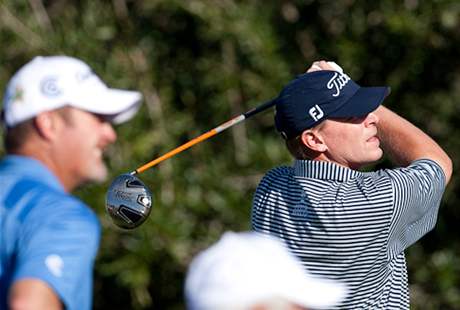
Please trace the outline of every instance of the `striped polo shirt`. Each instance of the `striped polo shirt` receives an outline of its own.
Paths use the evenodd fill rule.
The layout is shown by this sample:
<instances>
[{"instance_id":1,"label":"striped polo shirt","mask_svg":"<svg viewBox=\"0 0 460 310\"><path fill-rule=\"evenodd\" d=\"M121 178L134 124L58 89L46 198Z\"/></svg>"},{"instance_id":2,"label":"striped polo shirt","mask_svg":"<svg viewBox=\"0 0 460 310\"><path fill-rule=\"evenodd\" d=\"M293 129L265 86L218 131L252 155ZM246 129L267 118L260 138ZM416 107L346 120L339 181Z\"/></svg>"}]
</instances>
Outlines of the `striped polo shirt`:
<instances>
[{"instance_id":1,"label":"striped polo shirt","mask_svg":"<svg viewBox=\"0 0 460 310\"><path fill-rule=\"evenodd\" d=\"M252 226L254 230L282 238L293 253L300 258L305 268L311 273L346 283L349 289L349 293L345 301L333 309L409 309L409 297L408 280L404 250L434 228L441 199L445 186L445 177L443 171L438 164L431 160L421 159L404 168L386 169L373 172L361 172L346 168L330 162L303 160L295 160L293 167L278 167L268 172L259 184L254 197L252 212Z\"/></svg>"}]
</instances>

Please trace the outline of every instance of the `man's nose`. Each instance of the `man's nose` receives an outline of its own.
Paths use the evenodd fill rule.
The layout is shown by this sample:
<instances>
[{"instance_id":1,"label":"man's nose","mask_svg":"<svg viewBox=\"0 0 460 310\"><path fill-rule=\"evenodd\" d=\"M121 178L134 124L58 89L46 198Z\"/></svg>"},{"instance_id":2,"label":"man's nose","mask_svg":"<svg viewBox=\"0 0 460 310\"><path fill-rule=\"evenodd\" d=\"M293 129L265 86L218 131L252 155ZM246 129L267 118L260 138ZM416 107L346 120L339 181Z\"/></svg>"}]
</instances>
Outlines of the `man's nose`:
<instances>
[{"instance_id":1,"label":"man's nose","mask_svg":"<svg viewBox=\"0 0 460 310\"><path fill-rule=\"evenodd\" d=\"M366 126L373 125L374 125L378 124L379 120L378 116L374 113L372 112L368 114L365 120L365 122Z\"/></svg>"},{"instance_id":2,"label":"man's nose","mask_svg":"<svg viewBox=\"0 0 460 310\"><path fill-rule=\"evenodd\" d=\"M110 122L105 122L103 125L103 135L108 145L109 144L113 143L116 141L117 137L117 135L113 127Z\"/></svg>"}]
</instances>

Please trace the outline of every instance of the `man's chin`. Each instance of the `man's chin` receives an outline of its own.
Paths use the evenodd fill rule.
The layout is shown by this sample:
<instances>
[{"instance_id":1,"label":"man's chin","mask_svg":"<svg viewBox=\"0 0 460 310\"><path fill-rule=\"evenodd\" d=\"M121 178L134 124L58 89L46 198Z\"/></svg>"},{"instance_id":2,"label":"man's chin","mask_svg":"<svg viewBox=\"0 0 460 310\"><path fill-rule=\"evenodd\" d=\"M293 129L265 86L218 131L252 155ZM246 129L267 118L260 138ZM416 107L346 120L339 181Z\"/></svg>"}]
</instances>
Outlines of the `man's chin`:
<instances>
[{"instance_id":1,"label":"man's chin","mask_svg":"<svg viewBox=\"0 0 460 310\"><path fill-rule=\"evenodd\" d=\"M363 168L367 166L372 165L379 161L383 156L383 150L379 148L379 150L374 153L373 156L370 156L367 161L360 163L354 167L357 170L361 168Z\"/></svg>"},{"instance_id":2,"label":"man's chin","mask_svg":"<svg viewBox=\"0 0 460 310\"><path fill-rule=\"evenodd\" d=\"M95 183L97 184L102 183L106 181L108 177L108 172L105 166L101 167L96 168L98 169L93 169L87 173L84 183Z\"/></svg>"},{"instance_id":3,"label":"man's chin","mask_svg":"<svg viewBox=\"0 0 460 310\"><path fill-rule=\"evenodd\" d=\"M382 158L384 153L382 149L379 147L376 149L372 150L372 152L368 155L370 155L369 158L368 164L372 164L378 161Z\"/></svg>"},{"instance_id":4,"label":"man's chin","mask_svg":"<svg viewBox=\"0 0 460 310\"><path fill-rule=\"evenodd\" d=\"M382 159L382 158L384 154L383 150L380 148L378 149L378 153L376 157L377 157L375 161L377 161L381 159Z\"/></svg>"},{"instance_id":5,"label":"man's chin","mask_svg":"<svg viewBox=\"0 0 460 310\"><path fill-rule=\"evenodd\" d=\"M108 174L106 170L105 172L97 175L91 176L93 177L89 180L92 182L97 183L102 183L106 181L108 176Z\"/></svg>"}]
</instances>

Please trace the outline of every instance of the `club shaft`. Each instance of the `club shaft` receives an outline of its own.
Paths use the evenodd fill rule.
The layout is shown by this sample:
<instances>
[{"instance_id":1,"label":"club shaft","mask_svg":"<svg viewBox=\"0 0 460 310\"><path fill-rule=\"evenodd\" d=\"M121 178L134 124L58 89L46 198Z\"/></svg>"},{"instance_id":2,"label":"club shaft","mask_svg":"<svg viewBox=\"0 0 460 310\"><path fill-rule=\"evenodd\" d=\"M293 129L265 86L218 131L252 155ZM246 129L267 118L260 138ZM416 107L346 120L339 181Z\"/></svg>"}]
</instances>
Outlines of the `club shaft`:
<instances>
[{"instance_id":1,"label":"club shaft","mask_svg":"<svg viewBox=\"0 0 460 310\"><path fill-rule=\"evenodd\" d=\"M217 134L241 122L250 117L271 107L275 104L275 100L271 100L245 113L235 117L228 121L220 125L197 137L174 149L163 155L147 163L142 166L131 172L132 175L141 173L148 169L173 156Z\"/></svg>"}]
</instances>

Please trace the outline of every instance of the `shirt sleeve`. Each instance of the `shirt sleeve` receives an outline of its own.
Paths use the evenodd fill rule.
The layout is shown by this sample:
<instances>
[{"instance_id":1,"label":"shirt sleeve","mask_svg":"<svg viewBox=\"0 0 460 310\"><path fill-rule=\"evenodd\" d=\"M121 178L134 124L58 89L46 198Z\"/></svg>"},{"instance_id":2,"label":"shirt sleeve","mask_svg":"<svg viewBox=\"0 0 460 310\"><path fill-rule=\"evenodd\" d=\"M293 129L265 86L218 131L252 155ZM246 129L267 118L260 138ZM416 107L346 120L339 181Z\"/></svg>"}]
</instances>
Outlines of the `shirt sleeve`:
<instances>
[{"instance_id":1,"label":"shirt sleeve","mask_svg":"<svg viewBox=\"0 0 460 310\"><path fill-rule=\"evenodd\" d=\"M433 229L436 223L440 203L445 187L445 176L443 171L437 163L431 160L425 159L421 159L404 168L385 170L388 174L390 179L394 194L394 210L392 219L390 224L389 239L388 245L390 258L397 255L413 244L428 232Z\"/></svg>"},{"instance_id":2,"label":"shirt sleeve","mask_svg":"<svg viewBox=\"0 0 460 310\"><path fill-rule=\"evenodd\" d=\"M93 266L99 245L100 233L100 225L94 213L78 200L65 196L61 201L43 201L46 207L38 208L29 214L23 226L23 231L19 241L20 247L17 253L14 281L23 278L37 278L47 283L57 294L68 309L90 309L92 300L92 288Z\"/></svg>"},{"instance_id":3,"label":"shirt sleeve","mask_svg":"<svg viewBox=\"0 0 460 310\"><path fill-rule=\"evenodd\" d=\"M253 197L251 217L251 229L255 231L266 233L275 232L280 227L279 223L281 215L279 206L282 204L283 196L279 191L278 186L273 186L274 183L281 184L284 186L289 182L289 178L292 173L291 169L288 167L278 167L271 170L263 177L258 186Z\"/></svg>"},{"instance_id":4,"label":"shirt sleeve","mask_svg":"<svg viewBox=\"0 0 460 310\"><path fill-rule=\"evenodd\" d=\"M267 219L266 213L272 214L274 210L273 209L273 204L266 204L265 202L267 198L267 194L270 183L269 178L269 174L262 179L256 189L255 193L253 197L252 205L251 218L251 229L260 232L264 231L266 227L270 227L270 225L266 223Z\"/></svg>"}]
</instances>

